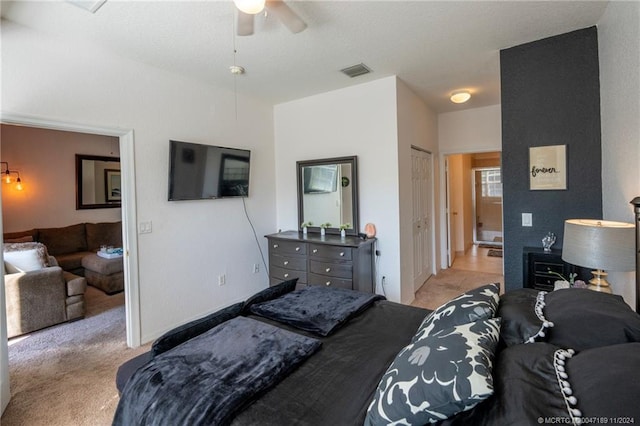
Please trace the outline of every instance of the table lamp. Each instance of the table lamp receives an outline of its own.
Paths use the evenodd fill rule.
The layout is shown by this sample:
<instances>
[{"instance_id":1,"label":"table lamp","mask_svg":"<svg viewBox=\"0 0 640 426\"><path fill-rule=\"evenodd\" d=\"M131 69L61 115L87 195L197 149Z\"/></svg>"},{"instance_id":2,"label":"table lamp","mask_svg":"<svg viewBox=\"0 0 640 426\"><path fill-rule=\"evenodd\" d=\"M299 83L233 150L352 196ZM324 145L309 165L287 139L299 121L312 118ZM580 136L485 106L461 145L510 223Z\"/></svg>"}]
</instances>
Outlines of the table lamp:
<instances>
[{"instance_id":1,"label":"table lamp","mask_svg":"<svg viewBox=\"0 0 640 426\"><path fill-rule=\"evenodd\" d=\"M611 288L606 279L607 274L604 270L619 271L631 271L635 269L635 245L634 224L621 222L586 219L571 219L565 221L564 230L562 258L565 262L583 267L594 268L592 272L594 276L589 282L588 288L592 290L611 293Z\"/></svg>"}]
</instances>

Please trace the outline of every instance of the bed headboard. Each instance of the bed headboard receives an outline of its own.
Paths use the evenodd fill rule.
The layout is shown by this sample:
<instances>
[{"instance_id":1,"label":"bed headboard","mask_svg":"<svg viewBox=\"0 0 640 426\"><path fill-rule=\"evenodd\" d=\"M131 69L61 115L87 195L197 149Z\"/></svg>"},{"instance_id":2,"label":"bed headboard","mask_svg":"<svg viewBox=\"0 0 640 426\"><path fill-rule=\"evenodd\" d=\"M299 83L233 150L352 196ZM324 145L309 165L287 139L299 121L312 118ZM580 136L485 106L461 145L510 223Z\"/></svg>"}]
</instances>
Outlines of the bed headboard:
<instances>
[{"instance_id":1,"label":"bed headboard","mask_svg":"<svg viewBox=\"0 0 640 426\"><path fill-rule=\"evenodd\" d=\"M640 195L631 201L634 206L635 217L636 233L636 312L640 311Z\"/></svg>"}]
</instances>

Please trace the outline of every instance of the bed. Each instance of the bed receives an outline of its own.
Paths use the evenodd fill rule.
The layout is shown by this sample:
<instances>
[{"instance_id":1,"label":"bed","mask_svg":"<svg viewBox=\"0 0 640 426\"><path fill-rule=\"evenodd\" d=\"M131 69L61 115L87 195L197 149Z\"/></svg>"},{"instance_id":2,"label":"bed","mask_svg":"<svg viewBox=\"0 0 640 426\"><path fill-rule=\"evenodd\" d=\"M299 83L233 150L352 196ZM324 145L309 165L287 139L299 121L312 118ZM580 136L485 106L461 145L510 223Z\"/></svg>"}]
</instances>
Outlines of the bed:
<instances>
[{"instance_id":1,"label":"bed","mask_svg":"<svg viewBox=\"0 0 640 426\"><path fill-rule=\"evenodd\" d=\"M566 423L633 423L640 420L638 373L640 369L640 317L617 296L580 289L566 289L547 293L525 288L499 296L499 286L491 283L461 295L434 311L392 303L379 296L339 289L309 288L295 291L295 279L266 289L244 302L178 328L157 339L149 353L122 367L117 376L122 395L114 417L113 425L226 425L354 425L411 424L473 425Z\"/></svg>"}]
</instances>

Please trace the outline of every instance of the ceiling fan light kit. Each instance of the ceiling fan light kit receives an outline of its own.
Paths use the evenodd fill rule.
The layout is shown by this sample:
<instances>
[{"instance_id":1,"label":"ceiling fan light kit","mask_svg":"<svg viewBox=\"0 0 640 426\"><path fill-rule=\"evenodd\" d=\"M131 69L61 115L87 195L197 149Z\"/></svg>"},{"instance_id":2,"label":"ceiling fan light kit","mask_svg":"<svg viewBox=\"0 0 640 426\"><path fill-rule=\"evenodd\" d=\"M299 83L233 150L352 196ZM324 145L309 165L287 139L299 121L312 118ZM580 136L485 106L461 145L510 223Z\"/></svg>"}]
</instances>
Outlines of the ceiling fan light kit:
<instances>
[{"instance_id":1,"label":"ceiling fan light kit","mask_svg":"<svg viewBox=\"0 0 640 426\"><path fill-rule=\"evenodd\" d=\"M471 96L470 92L465 90L460 90L462 91L456 91L451 94L450 100L454 103L458 103L458 104L467 102L469 100Z\"/></svg>"},{"instance_id":2,"label":"ceiling fan light kit","mask_svg":"<svg viewBox=\"0 0 640 426\"><path fill-rule=\"evenodd\" d=\"M247 14L254 15L260 13L264 9L265 5L265 0L234 0L234 3L239 10Z\"/></svg>"},{"instance_id":3,"label":"ceiling fan light kit","mask_svg":"<svg viewBox=\"0 0 640 426\"><path fill-rule=\"evenodd\" d=\"M238 10L236 32L238 36L245 36L252 35L254 31L254 15L261 12L265 8L269 13L274 16L293 33L298 33L307 28L307 24L282 0L233 0ZM261 6L257 5L251 8L247 8L240 3L261 3Z\"/></svg>"}]
</instances>

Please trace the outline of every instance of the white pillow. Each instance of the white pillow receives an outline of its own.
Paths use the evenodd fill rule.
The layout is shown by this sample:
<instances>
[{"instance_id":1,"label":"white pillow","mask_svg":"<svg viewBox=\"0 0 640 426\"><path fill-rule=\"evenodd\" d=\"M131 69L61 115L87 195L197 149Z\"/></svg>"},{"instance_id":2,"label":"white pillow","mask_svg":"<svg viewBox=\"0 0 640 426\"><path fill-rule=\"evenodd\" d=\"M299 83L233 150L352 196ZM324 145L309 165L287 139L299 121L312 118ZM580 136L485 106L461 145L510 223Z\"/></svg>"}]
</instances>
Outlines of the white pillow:
<instances>
[{"instance_id":1,"label":"white pillow","mask_svg":"<svg viewBox=\"0 0 640 426\"><path fill-rule=\"evenodd\" d=\"M37 249L33 247L33 249L18 251L5 251L4 256L5 266L7 273L27 272L29 271L40 270L46 266L42 261Z\"/></svg>"}]
</instances>

